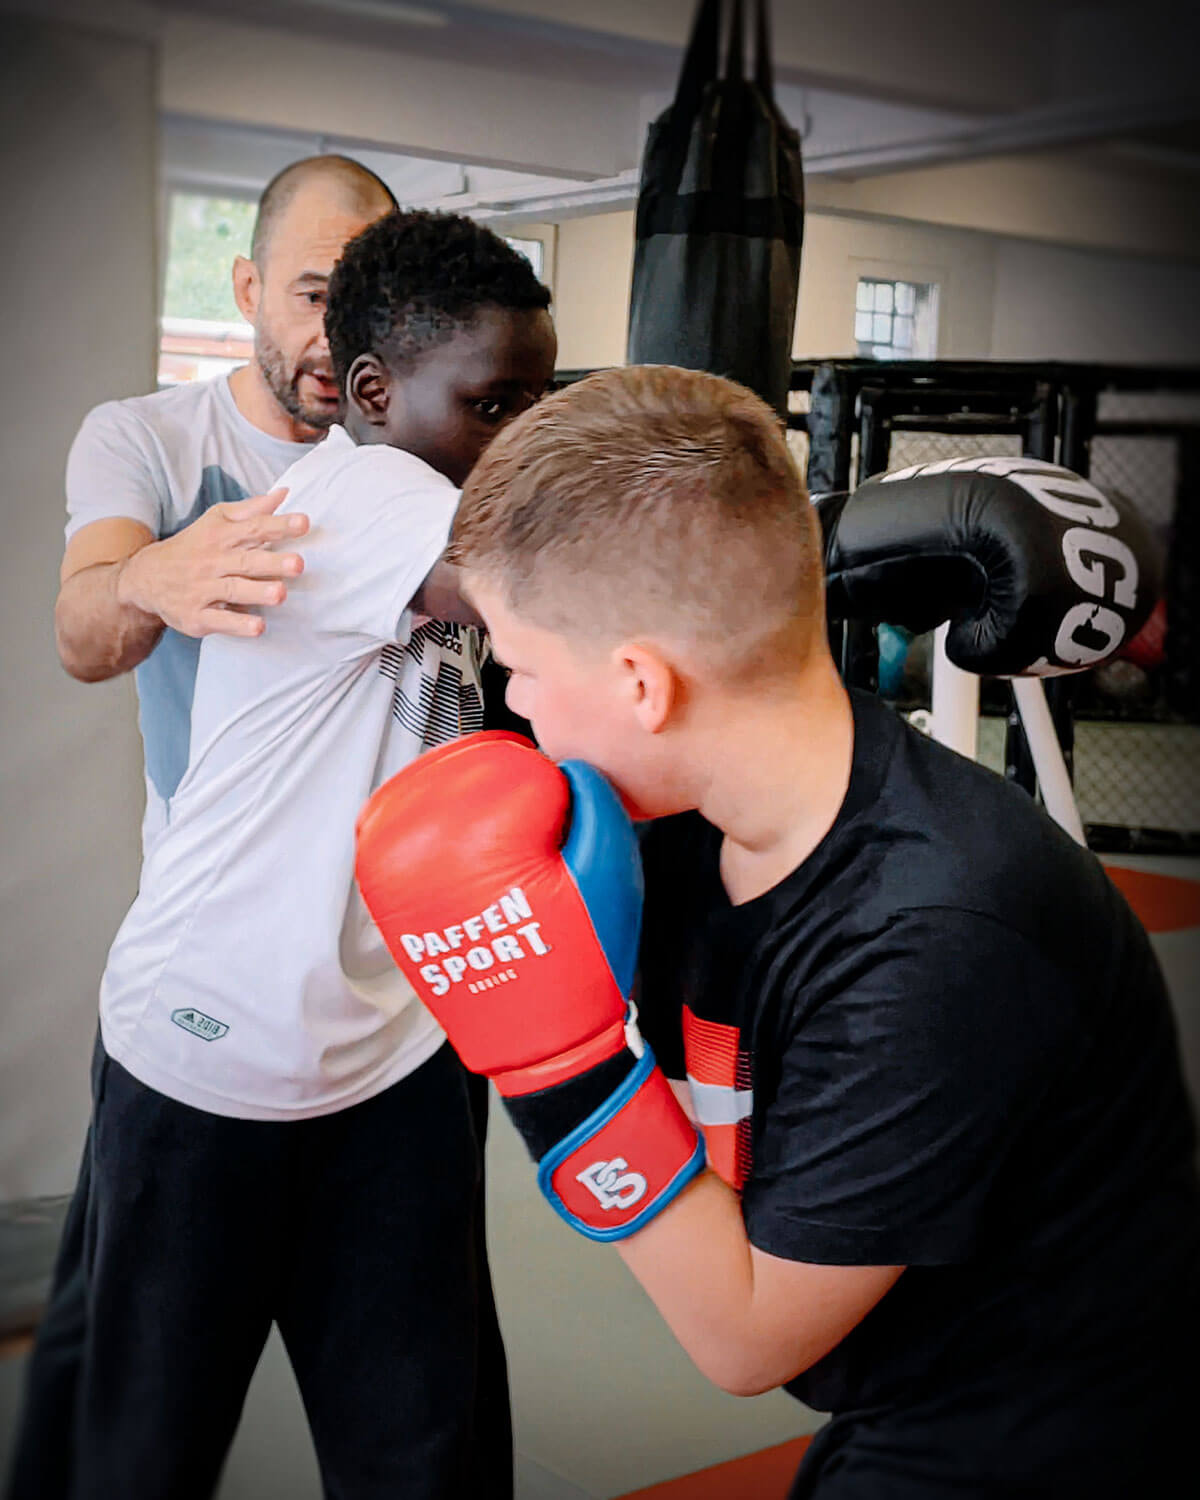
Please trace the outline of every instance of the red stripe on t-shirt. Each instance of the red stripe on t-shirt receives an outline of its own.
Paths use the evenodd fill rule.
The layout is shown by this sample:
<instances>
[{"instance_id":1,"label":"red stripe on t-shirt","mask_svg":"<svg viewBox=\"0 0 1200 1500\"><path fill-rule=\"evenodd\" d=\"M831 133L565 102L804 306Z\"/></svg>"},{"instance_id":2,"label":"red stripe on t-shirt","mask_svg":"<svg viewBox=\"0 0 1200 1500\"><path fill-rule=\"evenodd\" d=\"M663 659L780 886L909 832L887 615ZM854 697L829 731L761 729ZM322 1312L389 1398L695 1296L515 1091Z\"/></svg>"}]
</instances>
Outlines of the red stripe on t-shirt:
<instances>
[{"instance_id":1,"label":"red stripe on t-shirt","mask_svg":"<svg viewBox=\"0 0 1200 1500\"><path fill-rule=\"evenodd\" d=\"M688 1073L700 1083L732 1088L738 1085L740 1037L738 1027L697 1018L685 1004L682 1009L683 1039Z\"/></svg>"}]
</instances>

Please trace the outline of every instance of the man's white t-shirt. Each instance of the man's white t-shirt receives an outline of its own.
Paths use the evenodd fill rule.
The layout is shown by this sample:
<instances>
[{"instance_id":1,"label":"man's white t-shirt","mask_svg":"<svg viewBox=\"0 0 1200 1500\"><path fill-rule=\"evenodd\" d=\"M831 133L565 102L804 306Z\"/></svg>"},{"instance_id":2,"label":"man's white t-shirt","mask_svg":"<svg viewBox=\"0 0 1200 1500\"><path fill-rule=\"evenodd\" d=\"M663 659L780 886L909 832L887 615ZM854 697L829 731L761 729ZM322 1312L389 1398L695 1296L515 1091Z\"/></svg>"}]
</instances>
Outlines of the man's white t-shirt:
<instances>
[{"instance_id":1,"label":"man's white t-shirt","mask_svg":"<svg viewBox=\"0 0 1200 1500\"><path fill-rule=\"evenodd\" d=\"M67 466L68 540L85 525L108 518L128 518L144 524L158 538L167 538L188 526L215 503L235 501L271 490L284 470L314 446L282 441L262 432L238 412L225 375L213 379L183 384L153 394L104 403L87 414L71 448ZM147 804L143 830L144 848L167 821L171 799L187 764L191 707L200 642L166 629L150 656L136 669L140 725L144 742Z\"/></svg>"},{"instance_id":2,"label":"man's white t-shirt","mask_svg":"<svg viewBox=\"0 0 1200 1500\"><path fill-rule=\"evenodd\" d=\"M210 636L202 643L193 704L190 761L173 797L169 822L147 850L140 891L112 947L101 989L101 1031L107 1052L145 1084L188 1105L240 1118L293 1119L340 1110L385 1089L434 1053L444 1036L392 962L357 893L353 873L355 819L370 792L426 748L482 727L479 632L413 616L408 603L446 543L459 492L447 479L407 452L383 446L358 446L337 426L324 442L281 476L290 493L282 508L307 513L312 529L297 545L306 567L257 639Z\"/></svg>"}]
</instances>

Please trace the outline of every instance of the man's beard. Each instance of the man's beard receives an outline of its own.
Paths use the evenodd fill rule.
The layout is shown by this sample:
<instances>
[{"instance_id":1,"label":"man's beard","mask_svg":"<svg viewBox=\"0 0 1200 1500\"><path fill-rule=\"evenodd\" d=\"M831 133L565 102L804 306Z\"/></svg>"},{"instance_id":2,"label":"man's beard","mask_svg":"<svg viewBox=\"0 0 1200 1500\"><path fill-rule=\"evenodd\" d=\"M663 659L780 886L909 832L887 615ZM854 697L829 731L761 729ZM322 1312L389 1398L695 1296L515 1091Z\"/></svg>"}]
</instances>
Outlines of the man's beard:
<instances>
[{"instance_id":1,"label":"man's beard","mask_svg":"<svg viewBox=\"0 0 1200 1500\"><path fill-rule=\"evenodd\" d=\"M261 372L274 397L285 412L295 420L315 429L327 429L337 420L337 412L323 405L307 406L299 394L299 383L303 375L316 373L317 367L309 362L301 362L294 366L289 365L287 357L273 339L265 325L260 322L255 331L255 357Z\"/></svg>"}]
</instances>

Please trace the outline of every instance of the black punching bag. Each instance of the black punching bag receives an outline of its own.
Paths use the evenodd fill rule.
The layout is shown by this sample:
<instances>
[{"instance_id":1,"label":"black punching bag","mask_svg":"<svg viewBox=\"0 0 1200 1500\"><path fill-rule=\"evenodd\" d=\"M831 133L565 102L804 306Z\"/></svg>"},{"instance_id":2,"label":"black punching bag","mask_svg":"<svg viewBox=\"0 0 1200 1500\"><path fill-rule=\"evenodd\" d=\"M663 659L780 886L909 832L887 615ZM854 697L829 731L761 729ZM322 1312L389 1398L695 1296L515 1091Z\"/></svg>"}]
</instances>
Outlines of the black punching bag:
<instances>
[{"instance_id":1,"label":"black punching bag","mask_svg":"<svg viewBox=\"0 0 1200 1500\"><path fill-rule=\"evenodd\" d=\"M778 111L773 95L765 0L757 0L754 79L744 77L742 0L701 0L673 103L649 128L638 203L628 349L630 363L669 363L728 376L755 390L782 415L786 412L803 228L803 184L799 137ZM729 39L724 77L719 74L719 44L723 12L729 10Z\"/></svg>"}]
</instances>

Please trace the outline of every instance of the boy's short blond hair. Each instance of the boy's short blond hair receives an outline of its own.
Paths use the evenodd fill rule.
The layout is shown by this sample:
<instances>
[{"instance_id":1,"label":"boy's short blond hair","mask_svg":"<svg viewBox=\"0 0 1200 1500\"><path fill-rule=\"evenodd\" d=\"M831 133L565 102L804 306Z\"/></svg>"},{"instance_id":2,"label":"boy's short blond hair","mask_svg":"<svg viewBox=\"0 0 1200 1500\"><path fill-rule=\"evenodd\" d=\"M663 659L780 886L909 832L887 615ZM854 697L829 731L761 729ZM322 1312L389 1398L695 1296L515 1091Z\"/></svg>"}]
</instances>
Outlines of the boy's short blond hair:
<instances>
[{"instance_id":1,"label":"boy's short blond hair","mask_svg":"<svg viewBox=\"0 0 1200 1500\"><path fill-rule=\"evenodd\" d=\"M712 666L743 670L774 658L773 642L806 648L824 626L819 529L775 412L749 390L717 376L670 366L636 366L602 371L551 395L513 422L487 449L464 486L452 539L452 560L497 589L510 609L535 624L568 636L616 641L650 636L694 647Z\"/></svg>"}]
</instances>

